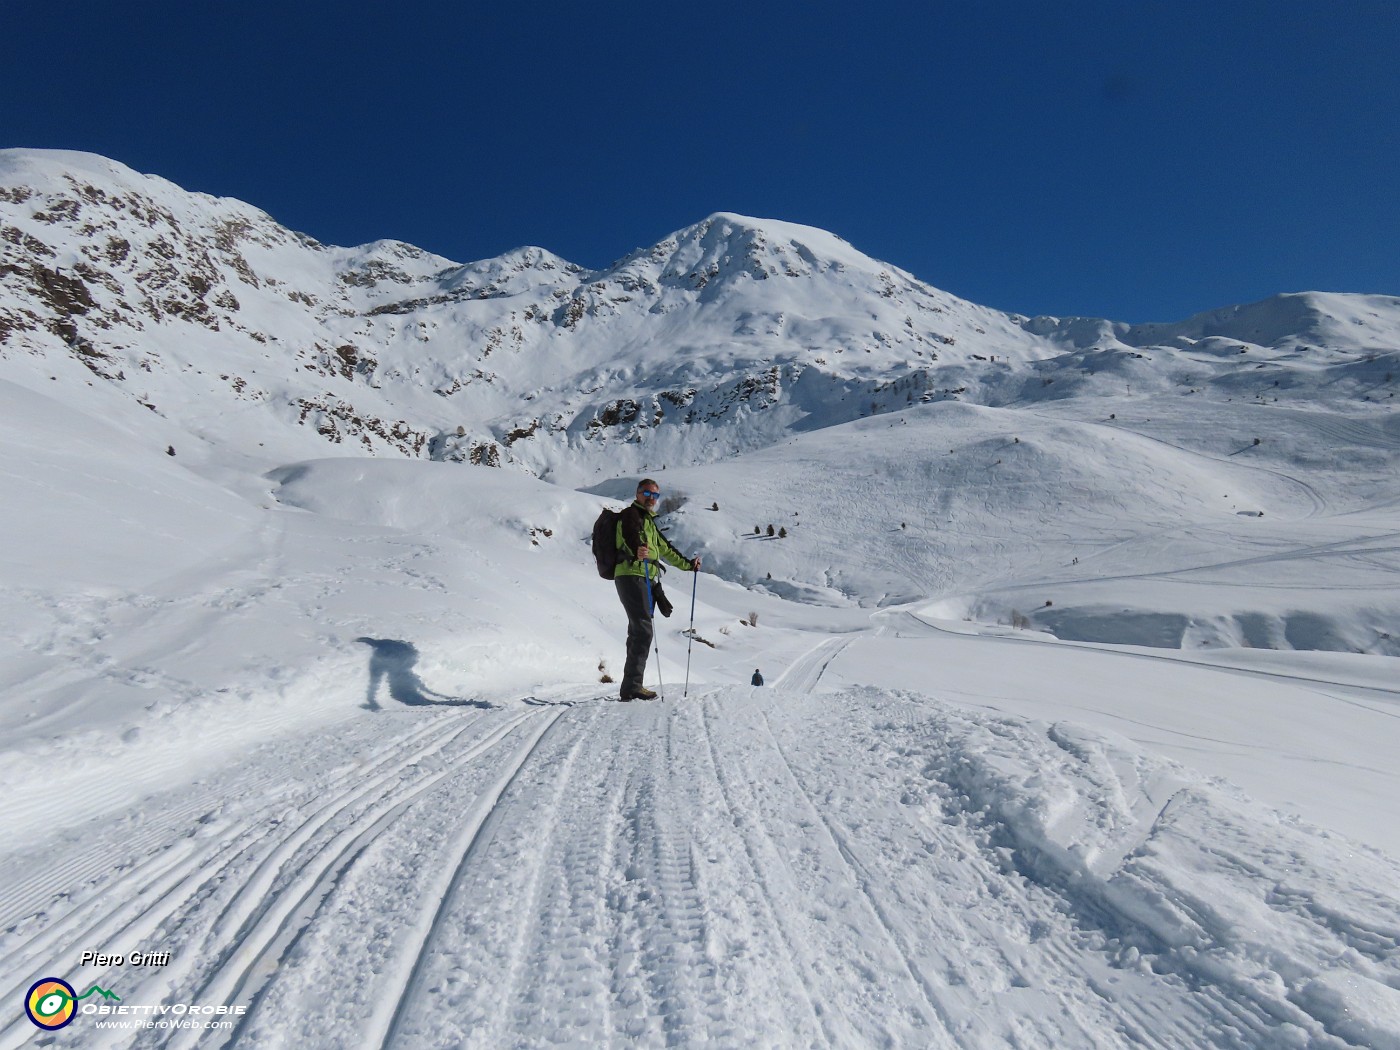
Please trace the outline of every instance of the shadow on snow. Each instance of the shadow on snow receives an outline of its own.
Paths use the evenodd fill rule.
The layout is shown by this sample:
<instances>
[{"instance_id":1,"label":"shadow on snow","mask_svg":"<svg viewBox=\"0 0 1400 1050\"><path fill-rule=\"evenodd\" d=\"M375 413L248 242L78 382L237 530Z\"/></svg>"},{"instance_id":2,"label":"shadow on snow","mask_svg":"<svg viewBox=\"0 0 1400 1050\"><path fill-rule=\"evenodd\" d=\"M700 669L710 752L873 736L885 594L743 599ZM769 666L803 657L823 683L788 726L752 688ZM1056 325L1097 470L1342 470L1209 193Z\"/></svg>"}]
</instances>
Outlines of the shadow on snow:
<instances>
[{"instance_id":1,"label":"shadow on snow","mask_svg":"<svg viewBox=\"0 0 1400 1050\"><path fill-rule=\"evenodd\" d=\"M492 708L496 706L484 700L452 697L430 690L413 669L419 658L419 653L415 646L405 641L361 637L355 640L372 648L369 667L369 683L365 708L374 711L383 710L377 699L381 683L387 683L389 698L407 706L442 706Z\"/></svg>"}]
</instances>

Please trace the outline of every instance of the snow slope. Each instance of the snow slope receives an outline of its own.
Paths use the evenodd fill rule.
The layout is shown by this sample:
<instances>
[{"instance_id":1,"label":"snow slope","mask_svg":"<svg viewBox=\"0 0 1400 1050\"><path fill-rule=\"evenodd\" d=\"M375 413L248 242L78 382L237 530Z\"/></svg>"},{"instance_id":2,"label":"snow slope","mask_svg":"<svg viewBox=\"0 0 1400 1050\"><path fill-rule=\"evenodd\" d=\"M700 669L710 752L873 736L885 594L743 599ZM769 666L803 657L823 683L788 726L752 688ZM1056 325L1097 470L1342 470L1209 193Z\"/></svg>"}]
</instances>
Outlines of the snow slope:
<instances>
[{"instance_id":1,"label":"snow slope","mask_svg":"<svg viewBox=\"0 0 1400 1050\"><path fill-rule=\"evenodd\" d=\"M1155 327L998 314L939 292L819 230L721 213L593 274L535 248L463 267L394 242L337 250L289 232L247 204L204 197L84 154L0 153L0 824L0 1046L1400 1047L1399 655L1400 430L1389 397L1400 310L1385 297L1307 293ZM621 611L585 547L598 507L627 499L642 470L661 480L670 535L706 572L666 577L677 614L658 623L655 704L612 703L622 657ZM40 1033L18 1006L44 976L115 992L57 1033ZM82 962L86 952L170 954L162 964Z\"/></svg>"}]
</instances>

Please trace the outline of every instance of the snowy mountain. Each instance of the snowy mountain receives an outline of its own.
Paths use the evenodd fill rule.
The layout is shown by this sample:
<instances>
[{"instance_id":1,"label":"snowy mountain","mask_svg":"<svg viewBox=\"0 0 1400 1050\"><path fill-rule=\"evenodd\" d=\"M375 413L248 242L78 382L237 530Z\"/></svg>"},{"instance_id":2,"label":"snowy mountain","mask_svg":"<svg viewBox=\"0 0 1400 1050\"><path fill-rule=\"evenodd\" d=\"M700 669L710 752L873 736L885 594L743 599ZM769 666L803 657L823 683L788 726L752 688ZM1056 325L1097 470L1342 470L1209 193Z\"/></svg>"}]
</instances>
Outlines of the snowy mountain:
<instances>
[{"instance_id":1,"label":"snowy mountain","mask_svg":"<svg viewBox=\"0 0 1400 1050\"><path fill-rule=\"evenodd\" d=\"M8 379L71 403L78 382L104 405L98 414L145 431L152 453L172 449L198 470L235 452L264 469L324 455L389 455L506 466L566 485L713 464L803 438L821 472L850 470L849 493L870 474L908 471L927 478L892 544L854 553L846 570L826 565L822 554L865 525L843 515L787 546L780 570L731 543L714 554L740 580L774 577L777 591L881 603L936 595L993 617L1056 600L1014 592L1047 579L1085 605L1039 616L1060 637L1186 645L1242 644L1400 653L1386 623L1398 609L1393 588L1360 557L1351 600L1295 594L1206 601L1164 579L1147 610L1101 581L1134 566L1111 559L1079 541L1102 516L1173 532L1185 565L1283 528L1282 543L1344 549L1351 521L1314 522L1320 509L1363 515L1393 493L1400 299L1371 295L1297 293L1160 326L1008 315L957 300L817 229L720 213L593 273L535 247L463 266L393 241L342 250L321 245L242 203L197 195L91 155L8 151L0 159L0 215L7 260L0 270L0 350ZM771 518L764 504L798 506L810 485L784 472L738 520ZM697 497L711 500L730 485L728 469L682 475ZM1092 556L1101 568L1089 582L1042 569ZM948 557L962 542L994 548L1000 567L988 577L983 558ZM1027 515L1022 496L1041 479L1057 494ZM854 423L928 407L899 420L899 432ZM1117 471L1155 479L1142 491L1124 487Z\"/></svg>"},{"instance_id":2,"label":"snowy mountain","mask_svg":"<svg viewBox=\"0 0 1400 1050\"><path fill-rule=\"evenodd\" d=\"M533 246L465 266L392 240L348 249L323 245L243 203L193 193L90 154L0 150L0 784L0 992L13 1003L46 976L115 990L138 1015L84 1011L43 1045L462 1046L1400 1046L1400 798L1395 771L1400 643L1400 298L1309 291L1153 325L1007 314L956 299L814 227L719 213L594 272ZM648 675L664 703L609 704L622 661L622 612L584 543L601 503L628 500L642 472L661 480L669 536L706 571L666 577L677 614L660 624ZM115 1028L179 1003L227 1007L231 1028ZM82 960L82 951L171 953L160 966ZM17 1014L0 1022L0 1047L31 1041L37 1024Z\"/></svg>"},{"instance_id":3,"label":"snowy mountain","mask_svg":"<svg viewBox=\"0 0 1400 1050\"><path fill-rule=\"evenodd\" d=\"M809 430L930 401L957 400L1001 407L1128 389L1242 398L1305 386L1302 396L1384 397L1400 325L1400 299L1307 293L1208 314L1174 325L1130 326L1086 319L1024 318L977 307L864 255L828 232L720 213L594 273L533 247L466 266L387 240L353 249L328 248L237 201L211 199L88 155L7 150L0 158L0 215L6 248L0 338L6 358L32 357L31 371L95 376L204 440L228 446L239 432L219 425L226 413L255 410L275 447L418 456L512 465L567 484L662 462L711 462Z\"/></svg>"}]
</instances>

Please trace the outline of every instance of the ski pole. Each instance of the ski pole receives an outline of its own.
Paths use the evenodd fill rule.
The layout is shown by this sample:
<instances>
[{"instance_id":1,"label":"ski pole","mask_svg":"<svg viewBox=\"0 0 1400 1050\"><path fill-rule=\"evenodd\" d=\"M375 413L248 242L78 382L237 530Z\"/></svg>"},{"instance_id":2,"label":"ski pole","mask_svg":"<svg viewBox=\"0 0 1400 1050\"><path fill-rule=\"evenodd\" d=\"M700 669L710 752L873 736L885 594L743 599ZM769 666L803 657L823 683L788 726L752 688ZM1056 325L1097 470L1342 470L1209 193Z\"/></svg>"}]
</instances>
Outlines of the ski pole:
<instances>
[{"instance_id":1,"label":"ski pole","mask_svg":"<svg viewBox=\"0 0 1400 1050\"><path fill-rule=\"evenodd\" d=\"M658 692L664 702L664 683L661 676L661 660L659 652L659 638L656 632L654 617L655 611L655 601L649 571L649 561L644 559L644 578L646 579L649 609L649 615L652 621L654 645L655 649L658 684Z\"/></svg>"},{"instance_id":2,"label":"ski pole","mask_svg":"<svg viewBox=\"0 0 1400 1050\"><path fill-rule=\"evenodd\" d=\"M685 686L683 692L683 698L688 697L688 684L691 656L695 632L694 627L694 621L696 597L696 591L698 587L698 570L693 572L692 604L691 609L690 624L688 632L689 636L687 651Z\"/></svg>"}]
</instances>

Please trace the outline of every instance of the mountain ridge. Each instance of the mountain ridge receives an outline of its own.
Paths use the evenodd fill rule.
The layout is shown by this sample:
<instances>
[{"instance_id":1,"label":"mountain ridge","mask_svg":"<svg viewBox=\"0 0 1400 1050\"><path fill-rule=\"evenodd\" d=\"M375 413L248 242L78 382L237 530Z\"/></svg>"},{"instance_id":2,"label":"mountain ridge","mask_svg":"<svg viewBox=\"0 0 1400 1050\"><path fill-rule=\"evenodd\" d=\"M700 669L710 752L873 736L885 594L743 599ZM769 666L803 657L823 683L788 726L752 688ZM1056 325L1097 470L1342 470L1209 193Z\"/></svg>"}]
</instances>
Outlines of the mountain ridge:
<instances>
[{"instance_id":1,"label":"mountain ridge","mask_svg":"<svg viewBox=\"0 0 1400 1050\"><path fill-rule=\"evenodd\" d=\"M225 411L262 411L281 458L305 458L318 446L508 466L570 484L659 462L706 462L816 428L943 399L1000 407L1124 387L1235 397L1261 364L1291 379L1302 369L1336 369L1342 398L1371 380L1345 377L1369 356L1390 359L1400 341L1400 298L1343 293L1291 293L1166 324L1134 325L1093 318L1028 317L985 308L942 291L818 228L719 211L600 270L588 270L538 246L462 264L388 238L350 248L323 245L244 202L195 193L90 153L0 150L0 353L15 380L105 382L125 394L124 405L170 415L203 441L234 440L215 418Z\"/></svg>"}]
</instances>

